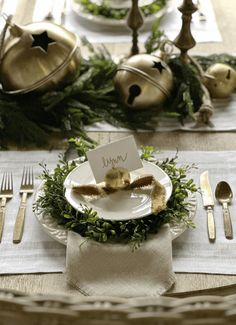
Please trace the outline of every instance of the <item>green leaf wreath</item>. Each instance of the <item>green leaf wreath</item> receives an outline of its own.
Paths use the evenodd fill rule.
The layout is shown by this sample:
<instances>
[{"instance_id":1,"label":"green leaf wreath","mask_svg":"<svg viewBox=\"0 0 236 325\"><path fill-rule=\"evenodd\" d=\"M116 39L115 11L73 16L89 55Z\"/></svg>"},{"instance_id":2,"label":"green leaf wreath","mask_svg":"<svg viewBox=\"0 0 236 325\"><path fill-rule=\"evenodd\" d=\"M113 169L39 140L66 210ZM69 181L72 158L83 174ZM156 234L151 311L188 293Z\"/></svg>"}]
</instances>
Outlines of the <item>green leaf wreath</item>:
<instances>
[{"instance_id":1,"label":"green leaf wreath","mask_svg":"<svg viewBox=\"0 0 236 325\"><path fill-rule=\"evenodd\" d=\"M187 178L187 173L194 167L193 165L179 166L177 162L177 155L172 158L167 158L163 160L158 160L158 154L153 147L142 147L141 158L156 164L164 170L169 176L172 182L173 190L171 197L168 202L166 209L157 215L152 215L139 219L124 221L112 221L100 219L96 212L84 205L82 212L76 210L65 200L63 183L66 177L77 165L75 161L68 162L64 159L60 159L54 171L50 172L44 164L42 178L44 182L43 188L43 192L34 205L34 210L50 215L57 220L58 224L62 225L67 229L72 230L78 233L83 237L95 240L102 243L109 242L120 242L132 244L133 248L137 248L141 243L147 239L150 234L156 234L161 226L166 223L176 224L180 223L187 227L193 227L194 225L189 215L188 196L197 190L193 180ZM90 143L83 140L71 139L69 143L76 149L77 155L85 160L86 151L94 146Z\"/></svg>"},{"instance_id":2,"label":"green leaf wreath","mask_svg":"<svg viewBox=\"0 0 236 325\"><path fill-rule=\"evenodd\" d=\"M122 104L113 84L113 79L116 72L117 65L105 47L95 48L82 37L82 42L90 51L89 59L83 60L80 68L73 82L62 89L41 95L34 93L15 96L6 94L0 90L0 148L6 148L11 144L22 146L31 145L42 146L46 144L53 132L67 138L79 136L89 140L85 131L85 127L99 121L104 121L118 127L124 127L134 130L138 129L153 130L158 126L159 117L163 115L177 119L182 123L188 118L193 118L194 113L198 110L201 103L202 93L198 75L193 66L189 64L183 64L177 55L170 57L168 63L174 75L174 87L169 101L165 103L165 109L158 107L152 109L136 111L129 109ZM196 57L204 69L216 62L223 62L236 67L236 58L228 54ZM153 26L151 34L145 45L147 53L152 53L159 48L164 33L159 28L159 19Z\"/></svg>"}]
</instances>

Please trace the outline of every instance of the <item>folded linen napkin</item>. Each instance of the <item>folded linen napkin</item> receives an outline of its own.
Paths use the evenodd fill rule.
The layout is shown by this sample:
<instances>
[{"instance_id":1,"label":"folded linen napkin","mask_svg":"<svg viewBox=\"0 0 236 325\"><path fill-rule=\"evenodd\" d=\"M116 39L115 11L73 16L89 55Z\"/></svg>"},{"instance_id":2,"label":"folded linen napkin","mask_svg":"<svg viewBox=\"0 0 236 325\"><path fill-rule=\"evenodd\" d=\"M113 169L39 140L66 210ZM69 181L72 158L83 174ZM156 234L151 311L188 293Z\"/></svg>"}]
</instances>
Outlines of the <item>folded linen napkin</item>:
<instances>
[{"instance_id":1,"label":"folded linen napkin","mask_svg":"<svg viewBox=\"0 0 236 325\"><path fill-rule=\"evenodd\" d=\"M175 276L172 269L172 240L169 225L164 225L159 231L157 235L153 235L136 250L134 252L129 245L115 244L105 244L86 239L75 233L70 231L68 235L66 263L66 267L67 281L85 295L97 295L130 297L147 296L159 296L168 290L175 281Z\"/></svg>"}]
</instances>

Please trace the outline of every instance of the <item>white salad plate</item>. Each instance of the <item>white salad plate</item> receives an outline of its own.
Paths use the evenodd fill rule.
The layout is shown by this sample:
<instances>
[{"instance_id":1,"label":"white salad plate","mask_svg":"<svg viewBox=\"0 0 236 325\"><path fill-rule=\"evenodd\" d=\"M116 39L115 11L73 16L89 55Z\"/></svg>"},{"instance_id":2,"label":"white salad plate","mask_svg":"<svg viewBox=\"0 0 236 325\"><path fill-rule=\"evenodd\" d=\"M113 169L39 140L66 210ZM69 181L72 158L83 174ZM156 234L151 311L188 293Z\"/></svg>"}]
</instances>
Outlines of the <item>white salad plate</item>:
<instances>
[{"instance_id":1,"label":"white salad plate","mask_svg":"<svg viewBox=\"0 0 236 325\"><path fill-rule=\"evenodd\" d=\"M94 25L106 28L115 29L127 29L127 26L126 19L117 19L109 18L99 15L96 16L91 13L87 12L86 11L82 4L75 0L71 0L71 8L78 18L80 22L83 22L87 24L94 24ZM162 8L154 14L145 17L144 22L144 26L146 27L150 27L155 21L171 11L172 9L171 7L168 3L166 6Z\"/></svg>"},{"instance_id":2,"label":"white salad plate","mask_svg":"<svg viewBox=\"0 0 236 325\"><path fill-rule=\"evenodd\" d=\"M75 183L81 185L96 184L89 162L84 162L72 170L65 180L64 185L66 189L65 192L65 198L76 210L83 211L83 206L87 206L97 212L98 217L106 220L119 221L141 218L151 214L151 206L152 202L150 194L152 188L128 190L121 190L104 197L95 197L80 195L71 189ZM166 191L166 202L170 198L172 191L172 183L168 175L159 167L151 162L143 161L143 168L136 170L130 172L131 182L140 176L150 174L164 186Z\"/></svg>"}]
</instances>

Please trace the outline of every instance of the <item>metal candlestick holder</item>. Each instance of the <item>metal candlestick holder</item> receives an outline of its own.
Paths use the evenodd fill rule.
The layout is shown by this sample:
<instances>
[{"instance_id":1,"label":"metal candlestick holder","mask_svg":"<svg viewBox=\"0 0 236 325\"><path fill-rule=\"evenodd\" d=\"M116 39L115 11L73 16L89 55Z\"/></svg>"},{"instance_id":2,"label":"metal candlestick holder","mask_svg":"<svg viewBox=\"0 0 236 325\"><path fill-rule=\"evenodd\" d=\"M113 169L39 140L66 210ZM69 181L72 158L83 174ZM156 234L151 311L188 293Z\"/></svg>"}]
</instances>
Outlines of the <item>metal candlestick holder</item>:
<instances>
[{"instance_id":1,"label":"metal candlestick holder","mask_svg":"<svg viewBox=\"0 0 236 325\"><path fill-rule=\"evenodd\" d=\"M195 66L198 72L202 90L203 94L202 99L202 103L198 111L195 115L196 121L196 127L206 124L210 124L210 118L213 113L213 107L210 95L208 90L205 86L203 80L204 82L204 72L201 66L196 60L189 56L187 52L196 45L196 42L192 35L191 30L191 26L192 14L197 11L197 7L193 4L192 0L183 0L182 5L178 9L182 14L182 24L180 32L176 38L173 42L176 47L180 50L180 58L184 64L190 63Z\"/></svg>"},{"instance_id":2,"label":"metal candlestick holder","mask_svg":"<svg viewBox=\"0 0 236 325\"><path fill-rule=\"evenodd\" d=\"M195 46L196 44L195 40L192 35L191 30L191 25L192 15L196 10L197 12L197 7L193 4L192 0L184 0L183 3L178 9L182 14L182 26L180 32L176 38L173 42L176 47L181 50L181 54L180 56L183 61L186 62L188 61L187 55L187 51Z\"/></svg>"},{"instance_id":3,"label":"metal candlestick holder","mask_svg":"<svg viewBox=\"0 0 236 325\"><path fill-rule=\"evenodd\" d=\"M213 113L213 107L210 95L207 89L204 84L204 72L202 68L198 62L188 55L188 51L196 45L196 42L191 32L191 26L192 14L198 9L191 0L183 0L182 5L178 9L182 14L182 24L181 29L179 33L173 42L173 43L180 51L180 57L181 61L185 64L190 64L194 65L198 72L202 90L203 92L202 103L198 111L195 115L196 121L196 127L204 124L210 124L210 118ZM138 0L132 0L132 5L128 16L127 23L132 31L132 41L131 56L139 53L138 42L138 31L143 24L143 18L138 5Z\"/></svg>"},{"instance_id":4,"label":"metal candlestick holder","mask_svg":"<svg viewBox=\"0 0 236 325\"><path fill-rule=\"evenodd\" d=\"M142 27L144 20L142 14L138 5L138 0L132 0L132 5L127 18L127 23L128 27L132 30L132 41L131 56L135 55L139 53L138 40L138 30Z\"/></svg>"}]
</instances>

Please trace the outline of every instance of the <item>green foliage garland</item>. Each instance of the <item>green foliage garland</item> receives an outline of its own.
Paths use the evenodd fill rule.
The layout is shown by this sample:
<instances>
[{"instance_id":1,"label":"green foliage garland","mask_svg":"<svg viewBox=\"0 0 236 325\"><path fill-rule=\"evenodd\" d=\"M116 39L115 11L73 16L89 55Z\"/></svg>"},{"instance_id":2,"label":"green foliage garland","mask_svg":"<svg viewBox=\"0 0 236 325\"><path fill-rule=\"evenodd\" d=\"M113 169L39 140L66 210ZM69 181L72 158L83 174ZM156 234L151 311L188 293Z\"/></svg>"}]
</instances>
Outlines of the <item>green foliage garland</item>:
<instances>
[{"instance_id":1,"label":"green foliage garland","mask_svg":"<svg viewBox=\"0 0 236 325\"><path fill-rule=\"evenodd\" d=\"M165 108L161 107L146 110L134 111L125 107L121 102L113 84L113 78L116 72L117 65L105 47L95 48L82 37L82 42L90 51L89 59L83 61L80 68L73 82L62 89L41 95L33 93L15 96L6 94L0 90L0 148L5 148L12 143L20 146L31 145L42 146L46 144L53 131L65 137L81 136L88 140L85 130L85 127L99 121L105 121L117 127L125 127L134 130L138 129L153 130L158 126L159 117L163 115L172 118L177 118L182 123L188 118L193 118L193 114L200 108L202 92L199 80L198 74L192 65L182 63L177 56L170 57L167 62L173 71L175 83L171 96L165 104ZM196 58L205 70L214 63L221 62L236 67L236 57L226 54L220 55L200 56ZM151 34L145 45L147 53L151 53L158 49L165 34L159 30L159 20L153 26Z\"/></svg>"},{"instance_id":2,"label":"green foliage garland","mask_svg":"<svg viewBox=\"0 0 236 325\"><path fill-rule=\"evenodd\" d=\"M58 224L64 225L65 228L72 230L80 234L84 237L101 242L122 242L131 244L136 249L143 241L147 239L149 234L156 234L161 226L166 223L181 223L188 227L193 227L193 222L189 217L188 204L186 200L189 194L196 192L196 187L192 179L187 179L187 173L194 166L177 166L177 154L175 157L162 160L157 159L158 154L153 147L143 147L142 150L141 158L154 163L163 169L170 176L173 186L173 193L167 204L167 208L156 216L152 215L139 219L124 221L109 221L98 218L97 213L84 205L83 212L76 211L65 199L63 184L66 177L76 166L75 161L67 162L63 159L60 160L57 166L52 173L47 170L46 166L43 166L43 171L42 178L44 182L44 191L35 204L34 209L50 215L57 220ZM87 142L72 139L71 142L75 147L78 153L81 158L92 145Z\"/></svg>"}]
</instances>

